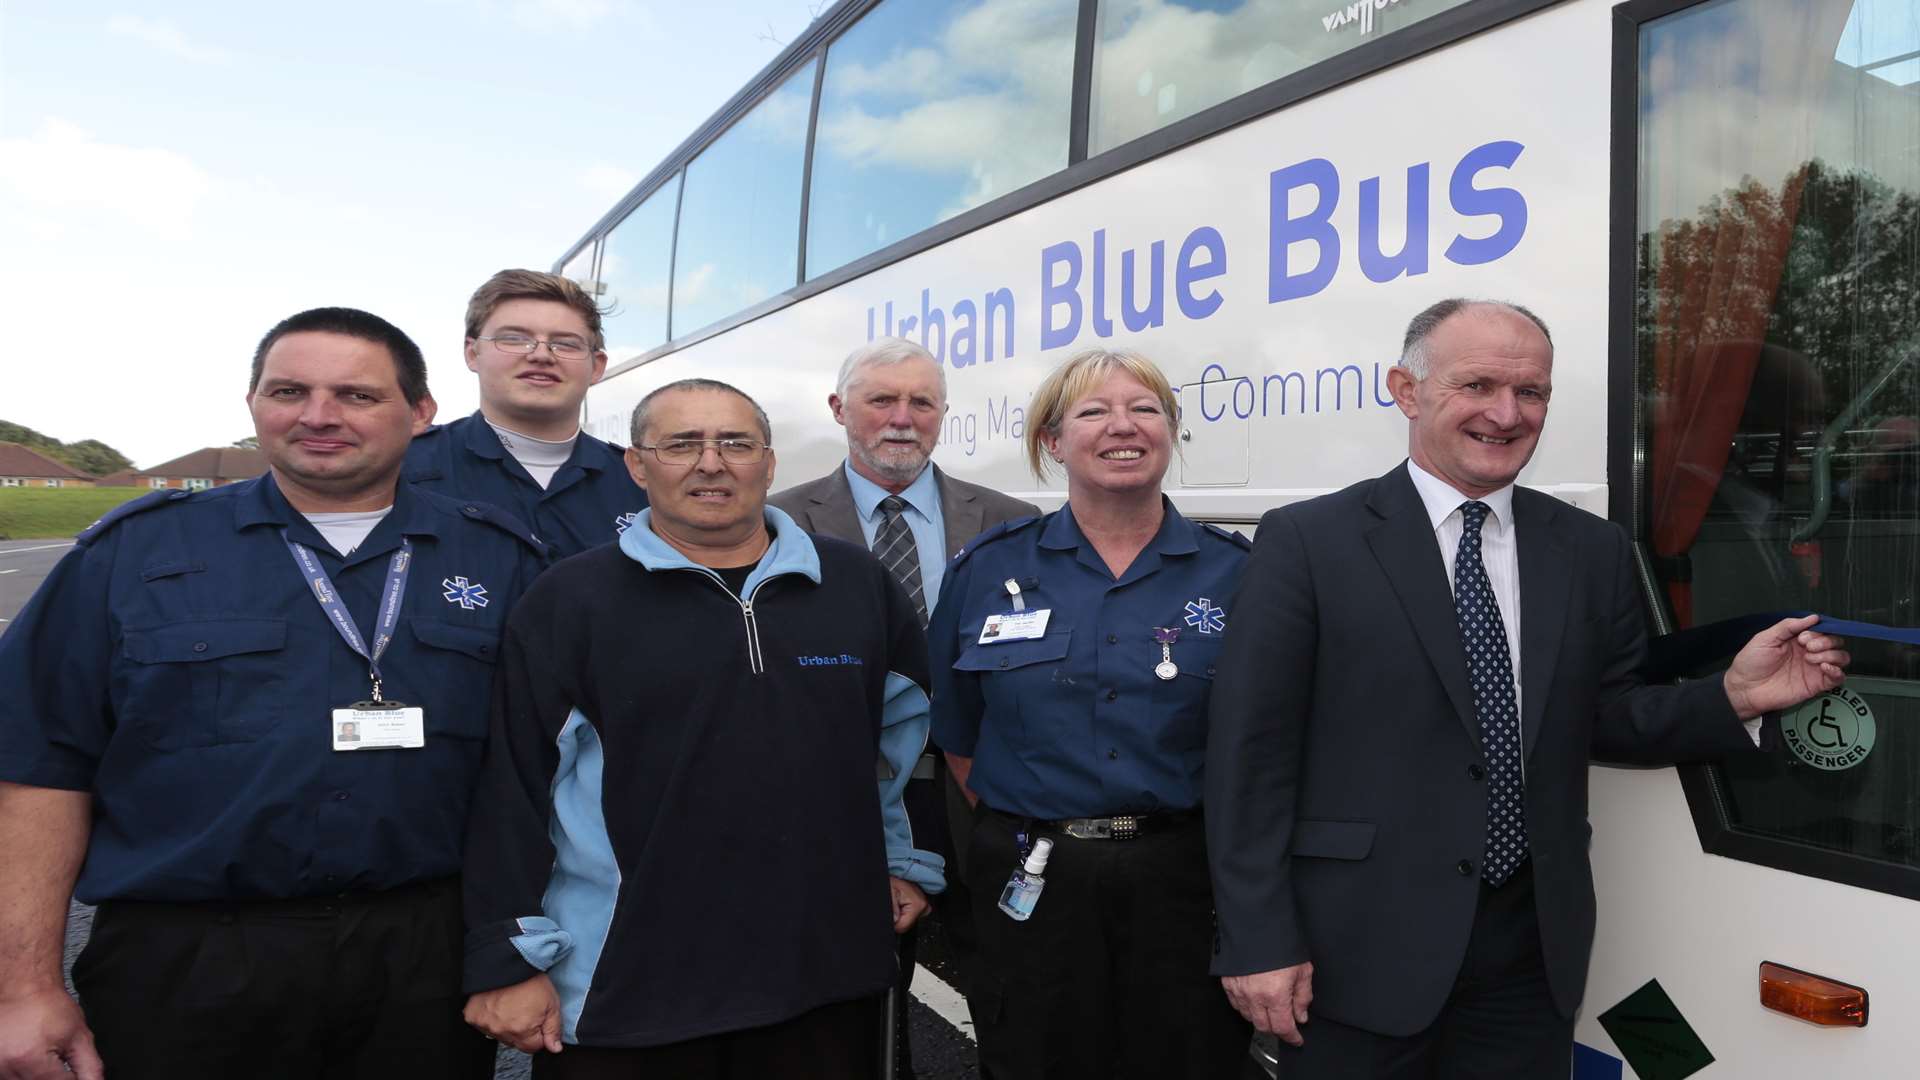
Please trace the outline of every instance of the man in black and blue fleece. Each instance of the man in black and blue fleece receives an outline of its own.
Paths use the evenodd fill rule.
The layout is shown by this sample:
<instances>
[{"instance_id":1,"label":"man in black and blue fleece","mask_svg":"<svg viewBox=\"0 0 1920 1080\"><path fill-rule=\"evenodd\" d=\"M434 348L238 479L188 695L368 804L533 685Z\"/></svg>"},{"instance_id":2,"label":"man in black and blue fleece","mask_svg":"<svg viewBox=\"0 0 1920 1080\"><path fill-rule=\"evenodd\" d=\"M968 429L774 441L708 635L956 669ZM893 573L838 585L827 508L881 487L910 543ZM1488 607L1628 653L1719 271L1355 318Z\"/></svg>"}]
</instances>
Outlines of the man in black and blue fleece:
<instances>
[{"instance_id":1,"label":"man in black and blue fleece","mask_svg":"<svg viewBox=\"0 0 1920 1080\"><path fill-rule=\"evenodd\" d=\"M910 927L944 883L941 857L916 849L900 796L928 734L926 648L913 606L882 565L860 546L809 535L765 500L775 470L769 423L756 402L725 383L690 379L654 390L636 407L626 464L652 503L618 542L559 562L533 585L507 622L485 770L469 826L466 872L468 1021L501 1041L535 1053L535 1077L860 1078L878 1075L885 994L896 978L892 936Z\"/></svg>"}]
</instances>

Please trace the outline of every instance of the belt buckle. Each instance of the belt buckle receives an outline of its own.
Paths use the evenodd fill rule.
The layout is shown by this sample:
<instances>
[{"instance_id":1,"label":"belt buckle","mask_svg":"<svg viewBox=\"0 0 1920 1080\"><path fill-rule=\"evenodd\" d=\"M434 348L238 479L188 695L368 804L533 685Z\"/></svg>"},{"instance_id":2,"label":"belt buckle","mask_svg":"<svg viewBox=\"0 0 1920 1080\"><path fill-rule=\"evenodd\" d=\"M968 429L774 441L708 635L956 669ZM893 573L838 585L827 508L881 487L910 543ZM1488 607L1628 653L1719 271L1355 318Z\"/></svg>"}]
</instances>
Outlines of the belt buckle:
<instances>
[{"instance_id":1,"label":"belt buckle","mask_svg":"<svg viewBox=\"0 0 1920 1080\"><path fill-rule=\"evenodd\" d=\"M1138 817L1132 815L1114 816L1109 819L1109 837L1114 840L1131 840L1138 836L1139 822Z\"/></svg>"}]
</instances>

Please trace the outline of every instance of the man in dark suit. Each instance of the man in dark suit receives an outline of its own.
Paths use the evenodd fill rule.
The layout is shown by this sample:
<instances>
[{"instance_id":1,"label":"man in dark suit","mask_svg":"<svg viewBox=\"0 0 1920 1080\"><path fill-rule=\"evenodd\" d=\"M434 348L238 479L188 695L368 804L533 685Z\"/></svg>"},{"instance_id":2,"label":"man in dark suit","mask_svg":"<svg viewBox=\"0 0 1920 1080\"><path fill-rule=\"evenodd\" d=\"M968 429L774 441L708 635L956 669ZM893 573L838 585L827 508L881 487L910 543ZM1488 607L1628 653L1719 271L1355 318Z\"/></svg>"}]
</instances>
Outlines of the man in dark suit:
<instances>
[{"instance_id":1,"label":"man in dark suit","mask_svg":"<svg viewBox=\"0 0 1920 1080\"><path fill-rule=\"evenodd\" d=\"M847 433L848 455L844 465L825 476L773 495L768 502L789 514L810 533L863 544L887 564L918 609L923 625L935 604L947 560L981 531L1005 521L1039 514L1035 505L948 476L930 461L947 411L944 368L925 348L902 338L882 338L854 350L843 364L828 406ZM966 820L967 808L956 786L947 779L943 757L930 746L908 786L905 801L918 846L947 856L948 886L938 910L962 972L970 974L972 931L966 886L958 874L966 852L953 850L968 831L948 828L950 814ZM912 1077L904 1023L905 998L915 959L916 933L911 930L901 938L901 1077Z\"/></svg>"},{"instance_id":2,"label":"man in dark suit","mask_svg":"<svg viewBox=\"0 0 1920 1080\"><path fill-rule=\"evenodd\" d=\"M1214 971L1244 1016L1283 1039L1281 1076L1291 1078L1566 1078L1595 923L1586 813L1589 757L1650 763L1756 752L1760 716L1839 685L1847 658L1837 640L1809 630L1814 618L1787 620L1754 637L1722 677L1657 688L1635 679L1646 645L1627 535L1615 525L1513 483L1537 445L1551 393L1552 346L1544 323L1512 304L1447 300L1414 318L1388 386L1410 423L1410 460L1380 478L1264 516L1211 698L1205 806L1219 925Z\"/></svg>"}]
</instances>

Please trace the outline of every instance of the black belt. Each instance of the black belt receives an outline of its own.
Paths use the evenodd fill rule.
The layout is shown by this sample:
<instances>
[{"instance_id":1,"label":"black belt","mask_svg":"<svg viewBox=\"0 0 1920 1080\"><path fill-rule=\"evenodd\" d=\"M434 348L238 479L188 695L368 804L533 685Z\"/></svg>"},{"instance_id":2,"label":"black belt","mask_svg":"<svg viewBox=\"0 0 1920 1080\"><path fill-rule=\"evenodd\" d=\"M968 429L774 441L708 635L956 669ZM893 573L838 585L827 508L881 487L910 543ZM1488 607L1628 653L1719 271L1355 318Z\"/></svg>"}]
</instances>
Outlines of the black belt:
<instances>
[{"instance_id":1,"label":"black belt","mask_svg":"<svg viewBox=\"0 0 1920 1080\"><path fill-rule=\"evenodd\" d=\"M1050 820L1025 818L1017 815L1000 814L1026 825L1026 831L1056 832L1073 839L1090 840L1131 840L1147 832L1157 832L1199 822L1202 818L1202 810L1195 808L1176 811L1160 811L1149 814L1118 815Z\"/></svg>"}]
</instances>

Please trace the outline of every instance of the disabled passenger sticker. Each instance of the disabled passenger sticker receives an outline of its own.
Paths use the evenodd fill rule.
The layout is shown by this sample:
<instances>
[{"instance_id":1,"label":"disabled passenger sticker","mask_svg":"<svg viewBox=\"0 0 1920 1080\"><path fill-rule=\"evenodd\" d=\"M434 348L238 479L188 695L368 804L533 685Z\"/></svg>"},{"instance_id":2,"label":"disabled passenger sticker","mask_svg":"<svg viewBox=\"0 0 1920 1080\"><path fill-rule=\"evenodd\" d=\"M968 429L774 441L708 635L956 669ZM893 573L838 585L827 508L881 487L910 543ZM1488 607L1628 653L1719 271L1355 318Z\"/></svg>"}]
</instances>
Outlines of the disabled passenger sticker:
<instances>
[{"instance_id":1,"label":"disabled passenger sticker","mask_svg":"<svg viewBox=\"0 0 1920 1080\"><path fill-rule=\"evenodd\" d=\"M1782 734L1789 748L1802 762L1823 770L1838 771L1852 768L1863 762L1873 750L1877 728L1871 709L1860 696L1844 686L1813 698L1781 716Z\"/></svg>"}]
</instances>

